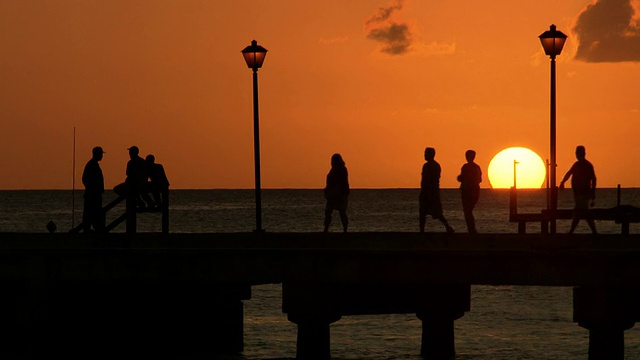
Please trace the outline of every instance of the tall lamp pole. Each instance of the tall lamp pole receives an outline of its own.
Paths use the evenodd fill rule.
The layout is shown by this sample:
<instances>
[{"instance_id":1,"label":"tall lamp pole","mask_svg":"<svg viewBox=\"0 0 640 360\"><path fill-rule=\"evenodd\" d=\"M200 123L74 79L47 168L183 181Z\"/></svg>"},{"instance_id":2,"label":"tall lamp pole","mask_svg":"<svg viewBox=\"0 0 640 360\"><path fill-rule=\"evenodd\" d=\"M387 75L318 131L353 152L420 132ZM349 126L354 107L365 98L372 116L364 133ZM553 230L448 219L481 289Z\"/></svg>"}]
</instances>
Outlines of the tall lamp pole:
<instances>
[{"instance_id":1,"label":"tall lamp pole","mask_svg":"<svg viewBox=\"0 0 640 360\"><path fill-rule=\"evenodd\" d=\"M260 158L259 127L258 87L258 77L257 73L258 69L262 67L264 60L266 56L267 50L261 46L257 45L257 40L252 40L251 45L241 50L248 67L253 70L253 98L254 120L254 150L255 182L256 221L256 232L263 232L262 223L261 188Z\"/></svg>"},{"instance_id":2,"label":"tall lamp pole","mask_svg":"<svg viewBox=\"0 0 640 360\"><path fill-rule=\"evenodd\" d=\"M556 157L556 56L560 55L567 37L564 33L556 30L556 26L552 24L549 30L540 35L539 38L544 49L546 55L550 56L551 62L550 101L550 154L549 177L549 186L550 192L548 206L551 214L550 229L550 234L556 234L556 228L557 195L556 178L556 170L557 166Z\"/></svg>"}]
</instances>

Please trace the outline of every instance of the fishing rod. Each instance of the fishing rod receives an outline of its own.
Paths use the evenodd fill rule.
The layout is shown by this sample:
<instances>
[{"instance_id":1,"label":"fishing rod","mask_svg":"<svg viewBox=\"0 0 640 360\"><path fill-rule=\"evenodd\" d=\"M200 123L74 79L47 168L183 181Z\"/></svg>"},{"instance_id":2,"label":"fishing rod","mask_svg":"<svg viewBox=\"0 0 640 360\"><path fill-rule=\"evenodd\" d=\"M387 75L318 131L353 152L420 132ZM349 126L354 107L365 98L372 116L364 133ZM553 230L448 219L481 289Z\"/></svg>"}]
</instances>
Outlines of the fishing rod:
<instances>
[{"instance_id":1,"label":"fishing rod","mask_svg":"<svg viewBox=\"0 0 640 360\"><path fill-rule=\"evenodd\" d=\"M71 223L71 229L73 229L75 224L75 185L76 163L76 129L74 125L73 130L73 146L72 169L72 200Z\"/></svg>"}]
</instances>

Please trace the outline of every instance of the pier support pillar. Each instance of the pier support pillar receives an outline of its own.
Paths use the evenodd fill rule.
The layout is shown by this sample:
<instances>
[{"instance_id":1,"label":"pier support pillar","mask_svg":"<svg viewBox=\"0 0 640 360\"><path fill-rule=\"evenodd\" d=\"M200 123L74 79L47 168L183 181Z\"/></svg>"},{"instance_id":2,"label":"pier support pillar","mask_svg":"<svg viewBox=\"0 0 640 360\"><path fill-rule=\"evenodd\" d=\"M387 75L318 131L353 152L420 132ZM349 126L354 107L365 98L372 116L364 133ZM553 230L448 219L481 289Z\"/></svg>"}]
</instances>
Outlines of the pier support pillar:
<instances>
[{"instance_id":1,"label":"pier support pillar","mask_svg":"<svg viewBox=\"0 0 640 360\"><path fill-rule=\"evenodd\" d=\"M464 316L464 313L470 310L470 285L435 285L429 291L430 297L424 300L425 309L418 312L417 316L422 322L421 356L426 359L453 359L455 356L455 344L454 321Z\"/></svg>"},{"instance_id":2,"label":"pier support pillar","mask_svg":"<svg viewBox=\"0 0 640 360\"><path fill-rule=\"evenodd\" d=\"M421 356L426 359L453 359L455 356L455 346L454 323L454 319L446 319L426 318L422 320L422 325Z\"/></svg>"},{"instance_id":3,"label":"pier support pillar","mask_svg":"<svg viewBox=\"0 0 640 360\"><path fill-rule=\"evenodd\" d=\"M299 283L283 281L283 312L288 315L288 319L298 325L297 359L330 359L330 324L338 320L343 316L373 314L414 313L423 321L422 355L426 358L438 360L452 358L455 354L453 322L470 309L470 285L460 284L440 284L436 285L416 283L406 284L376 283Z\"/></svg>"},{"instance_id":4,"label":"pier support pillar","mask_svg":"<svg viewBox=\"0 0 640 360\"><path fill-rule=\"evenodd\" d=\"M573 299L574 321L580 326L589 330L589 343L588 360L624 360L624 331L633 327L640 312L638 302L640 289L630 288L580 287L575 287L573 293Z\"/></svg>"},{"instance_id":5,"label":"pier support pillar","mask_svg":"<svg viewBox=\"0 0 640 360\"><path fill-rule=\"evenodd\" d=\"M296 283L283 282L283 312L287 314L288 320L296 324L298 328L297 339L297 359L330 359L330 324L337 321L341 318L340 308L337 302L336 287L330 284Z\"/></svg>"},{"instance_id":6,"label":"pier support pillar","mask_svg":"<svg viewBox=\"0 0 640 360\"><path fill-rule=\"evenodd\" d=\"M244 303L240 300L235 299L229 301L210 304L214 307L213 313L209 319L211 321L208 325L203 324L202 328L209 327L210 332L204 332L200 329L191 334L191 338L197 340L197 345L204 348L209 345L213 344L216 349L209 349L209 353L213 350L216 354L232 354L241 353L244 348Z\"/></svg>"},{"instance_id":7,"label":"pier support pillar","mask_svg":"<svg viewBox=\"0 0 640 360\"><path fill-rule=\"evenodd\" d=\"M589 324L589 343L588 358L589 360L610 359L624 359L624 330L620 324Z\"/></svg>"},{"instance_id":8,"label":"pier support pillar","mask_svg":"<svg viewBox=\"0 0 640 360\"><path fill-rule=\"evenodd\" d=\"M330 359L330 324L340 319L340 315L298 314L288 314L288 320L298 325L297 342L297 346L296 359Z\"/></svg>"}]
</instances>

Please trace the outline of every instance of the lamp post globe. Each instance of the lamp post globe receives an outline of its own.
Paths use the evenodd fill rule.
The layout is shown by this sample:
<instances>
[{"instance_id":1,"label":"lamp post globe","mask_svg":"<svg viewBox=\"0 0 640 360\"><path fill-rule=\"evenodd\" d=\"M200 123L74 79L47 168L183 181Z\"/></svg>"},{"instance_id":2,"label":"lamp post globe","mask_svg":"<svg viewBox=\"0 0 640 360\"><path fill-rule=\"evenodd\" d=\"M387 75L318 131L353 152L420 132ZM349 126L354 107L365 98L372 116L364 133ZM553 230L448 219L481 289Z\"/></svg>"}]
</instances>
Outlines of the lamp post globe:
<instances>
[{"instance_id":1,"label":"lamp post globe","mask_svg":"<svg viewBox=\"0 0 640 360\"><path fill-rule=\"evenodd\" d=\"M550 233L555 235L556 231L557 190L556 183L556 172L557 168L556 155L556 56L560 54L568 36L557 30L555 25L551 24L550 29L538 36L546 55L550 56L551 63L550 100L550 159L548 181L549 186L548 203L548 209L551 215L550 226Z\"/></svg>"},{"instance_id":2,"label":"lamp post globe","mask_svg":"<svg viewBox=\"0 0 640 360\"><path fill-rule=\"evenodd\" d=\"M550 56L553 59L560 54L563 48L567 38L567 35L557 30L555 25L550 25L550 29L542 33L539 37L540 40L546 55Z\"/></svg>"},{"instance_id":3,"label":"lamp post globe","mask_svg":"<svg viewBox=\"0 0 640 360\"><path fill-rule=\"evenodd\" d=\"M251 45L242 50L243 56L248 67L253 70L253 103L254 115L253 119L254 135L254 162L255 184L256 221L256 227L255 231L259 233L263 232L262 223L261 188L260 152L259 117L258 94L258 78L257 73L258 69L262 67L266 56L267 50L263 47L258 45L256 40L252 40Z\"/></svg>"},{"instance_id":4,"label":"lamp post globe","mask_svg":"<svg viewBox=\"0 0 640 360\"><path fill-rule=\"evenodd\" d=\"M251 45L246 47L242 51L247 66L255 71L262 67L264 61L268 50L261 46L257 44L257 40L252 40Z\"/></svg>"}]
</instances>

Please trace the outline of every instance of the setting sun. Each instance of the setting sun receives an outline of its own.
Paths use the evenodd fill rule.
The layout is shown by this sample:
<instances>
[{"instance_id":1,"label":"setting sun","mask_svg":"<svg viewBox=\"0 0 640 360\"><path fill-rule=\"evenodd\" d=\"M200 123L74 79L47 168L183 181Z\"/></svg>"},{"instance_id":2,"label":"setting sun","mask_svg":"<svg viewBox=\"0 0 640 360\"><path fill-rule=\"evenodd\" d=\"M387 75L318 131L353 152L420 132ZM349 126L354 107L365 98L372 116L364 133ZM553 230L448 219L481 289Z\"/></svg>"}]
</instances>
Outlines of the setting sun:
<instances>
[{"instance_id":1,"label":"setting sun","mask_svg":"<svg viewBox=\"0 0 640 360\"><path fill-rule=\"evenodd\" d=\"M488 167L488 176L492 188L509 188L514 186L514 180L518 188L540 188L544 183L546 176L546 168L545 164L538 154L528 148L520 147L512 147L501 151L493 157Z\"/></svg>"}]
</instances>

